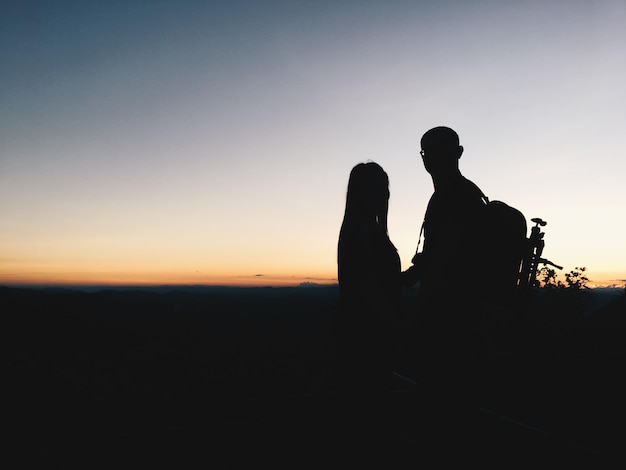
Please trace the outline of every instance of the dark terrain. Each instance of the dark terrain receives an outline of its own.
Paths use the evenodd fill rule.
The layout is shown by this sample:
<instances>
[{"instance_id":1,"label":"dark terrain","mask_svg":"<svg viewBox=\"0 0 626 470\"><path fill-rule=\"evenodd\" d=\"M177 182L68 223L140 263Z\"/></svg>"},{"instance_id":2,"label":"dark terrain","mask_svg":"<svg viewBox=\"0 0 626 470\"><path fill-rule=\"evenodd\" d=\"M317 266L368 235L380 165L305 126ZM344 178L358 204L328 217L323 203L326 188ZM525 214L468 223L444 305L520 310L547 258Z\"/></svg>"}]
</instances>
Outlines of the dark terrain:
<instances>
[{"instance_id":1,"label":"dark terrain","mask_svg":"<svg viewBox=\"0 0 626 470\"><path fill-rule=\"evenodd\" d=\"M481 387L480 408L457 414L453 405L423 395L418 377L411 376L407 347L412 336L410 326L403 333L397 361L398 379L384 400L384 412L376 413L367 407L349 413L333 389L333 313L337 297L337 286L301 288L171 288L85 292L77 290L0 288L3 427L3 460L12 464L4 468L246 468L262 464L335 468L379 461L382 468L398 468L408 465L435 468L478 465L484 468L563 468L575 463L592 468L626 463L623 449L626 387L623 378L626 348L626 309L623 294L590 314L584 292L537 292L522 325L507 329L495 320L487 329L489 338L476 378ZM411 291L406 293L407 311L413 299ZM417 386L400 376L417 380Z\"/></svg>"}]
</instances>

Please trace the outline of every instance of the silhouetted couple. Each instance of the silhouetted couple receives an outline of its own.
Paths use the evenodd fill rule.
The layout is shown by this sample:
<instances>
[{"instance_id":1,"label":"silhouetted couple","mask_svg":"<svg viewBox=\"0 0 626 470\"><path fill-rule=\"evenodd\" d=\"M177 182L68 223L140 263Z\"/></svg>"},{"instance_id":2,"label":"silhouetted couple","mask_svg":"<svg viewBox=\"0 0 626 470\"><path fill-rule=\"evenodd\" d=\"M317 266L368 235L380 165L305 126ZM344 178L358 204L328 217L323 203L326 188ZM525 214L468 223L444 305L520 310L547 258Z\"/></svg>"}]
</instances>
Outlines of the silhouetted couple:
<instances>
[{"instance_id":1,"label":"silhouetted couple","mask_svg":"<svg viewBox=\"0 0 626 470\"><path fill-rule=\"evenodd\" d=\"M425 133L421 140L421 154L425 169L432 177L434 192L428 204L420 236L423 240L423 250L412 259L413 265L402 273L398 252L389 237L387 229L387 210L390 193L387 174L376 162L360 163L352 169L348 184L345 213L339 237L338 255L339 304L336 321L337 357L340 385L344 388L362 392L387 390L391 382L399 330L403 328L402 289L419 283L418 303L415 309L416 325L413 341L415 354L415 378L440 394L450 394L451 399L468 390L471 378L470 358L474 348L475 335L473 331L480 321L480 299L476 292L481 280L474 269L483 255L477 247L480 230L480 212L485 203L480 189L461 174L458 163L463 151L457 133L448 127L436 127Z\"/></svg>"}]
</instances>

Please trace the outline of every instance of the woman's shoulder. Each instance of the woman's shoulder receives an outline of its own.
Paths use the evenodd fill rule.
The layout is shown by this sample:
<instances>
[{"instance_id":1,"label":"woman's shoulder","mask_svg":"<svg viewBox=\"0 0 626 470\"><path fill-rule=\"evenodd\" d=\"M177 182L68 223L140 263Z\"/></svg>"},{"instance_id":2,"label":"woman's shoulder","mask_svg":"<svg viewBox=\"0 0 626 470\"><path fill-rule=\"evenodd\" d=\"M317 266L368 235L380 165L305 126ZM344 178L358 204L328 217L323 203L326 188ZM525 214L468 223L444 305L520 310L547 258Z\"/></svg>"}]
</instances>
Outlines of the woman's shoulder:
<instances>
[{"instance_id":1,"label":"woman's shoulder","mask_svg":"<svg viewBox=\"0 0 626 470\"><path fill-rule=\"evenodd\" d=\"M377 223L362 221L351 223L344 223L341 228L339 240L339 247L345 249L353 249L363 251L377 251L387 247L389 245L395 248L382 228Z\"/></svg>"},{"instance_id":2,"label":"woman's shoulder","mask_svg":"<svg viewBox=\"0 0 626 470\"><path fill-rule=\"evenodd\" d=\"M369 243L372 238L372 230L371 226L363 221L356 220L354 221L344 221L341 227L339 239L340 244L349 245Z\"/></svg>"}]
</instances>

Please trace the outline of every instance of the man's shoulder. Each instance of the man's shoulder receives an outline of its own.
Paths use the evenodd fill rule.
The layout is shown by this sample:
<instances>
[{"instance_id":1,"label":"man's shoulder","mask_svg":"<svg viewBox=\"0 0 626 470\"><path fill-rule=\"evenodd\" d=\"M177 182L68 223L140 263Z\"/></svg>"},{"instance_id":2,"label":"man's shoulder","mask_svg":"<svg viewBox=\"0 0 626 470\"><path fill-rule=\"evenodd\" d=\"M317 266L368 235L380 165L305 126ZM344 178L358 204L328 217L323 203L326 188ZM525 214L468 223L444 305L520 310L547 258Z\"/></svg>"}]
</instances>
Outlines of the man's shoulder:
<instances>
[{"instance_id":1,"label":"man's shoulder","mask_svg":"<svg viewBox=\"0 0 626 470\"><path fill-rule=\"evenodd\" d=\"M455 191L454 197L459 208L465 211L471 211L480 210L481 207L485 205L486 201L483 191L473 182L464 177L457 187Z\"/></svg>"},{"instance_id":2,"label":"man's shoulder","mask_svg":"<svg viewBox=\"0 0 626 470\"><path fill-rule=\"evenodd\" d=\"M485 205L485 196L481 189L469 179L462 177L454 184L449 186L442 190L435 191L428 202L427 216L429 212L445 212L451 214L455 214L471 216L483 206Z\"/></svg>"},{"instance_id":3,"label":"man's shoulder","mask_svg":"<svg viewBox=\"0 0 626 470\"><path fill-rule=\"evenodd\" d=\"M460 186L460 188L464 193L477 199L482 199L485 197L483 191L472 181L464 177Z\"/></svg>"}]
</instances>

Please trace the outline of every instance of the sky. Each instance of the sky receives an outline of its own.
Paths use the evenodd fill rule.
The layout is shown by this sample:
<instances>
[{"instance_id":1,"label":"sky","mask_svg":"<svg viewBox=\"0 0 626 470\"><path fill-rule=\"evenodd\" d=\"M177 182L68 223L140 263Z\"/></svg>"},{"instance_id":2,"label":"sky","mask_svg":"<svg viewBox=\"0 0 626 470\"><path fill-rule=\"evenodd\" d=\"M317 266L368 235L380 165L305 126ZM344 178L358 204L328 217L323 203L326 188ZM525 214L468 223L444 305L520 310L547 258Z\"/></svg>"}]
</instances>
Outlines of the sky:
<instances>
[{"instance_id":1,"label":"sky","mask_svg":"<svg viewBox=\"0 0 626 470\"><path fill-rule=\"evenodd\" d=\"M520 209L528 219L539 217L546 221L544 256L569 271L581 266L596 284L626 281L626 154L626 1L611 1L275 1L56 1L2 1L0 14L0 284L170 284L289 285L336 282L336 251L350 169L359 162L376 160L390 175L389 235L400 254L403 269L409 268L432 185L419 156L421 134L443 124L456 130L464 147L460 170L489 196ZM489 275L488 259L483 267L468 275Z\"/></svg>"}]
</instances>

